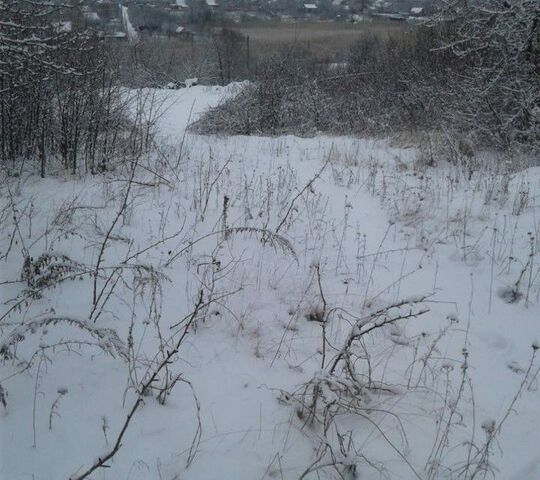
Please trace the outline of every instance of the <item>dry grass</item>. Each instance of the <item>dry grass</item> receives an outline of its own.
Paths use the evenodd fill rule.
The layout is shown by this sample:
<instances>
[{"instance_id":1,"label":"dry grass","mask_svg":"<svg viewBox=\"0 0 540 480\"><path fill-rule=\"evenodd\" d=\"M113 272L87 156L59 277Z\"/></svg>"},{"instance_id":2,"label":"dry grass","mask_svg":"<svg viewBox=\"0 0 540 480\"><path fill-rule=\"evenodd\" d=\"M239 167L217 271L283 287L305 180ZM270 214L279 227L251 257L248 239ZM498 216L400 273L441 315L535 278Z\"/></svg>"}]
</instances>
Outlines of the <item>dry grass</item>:
<instances>
[{"instance_id":1,"label":"dry grass","mask_svg":"<svg viewBox=\"0 0 540 480\"><path fill-rule=\"evenodd\" d=\"M309 22L304 23L280 23L231 25L229 28L233 29L250 38L250 45L253 52L266 51L270 48L278 48L295 44L311 50L322 58L335 57L336 53L345 51L361 38L367 36L374 36L384 39L392 36L405 34L410 27L404 23L377 22L357 24L330 22Z\"/></svg>"}]
</instances>

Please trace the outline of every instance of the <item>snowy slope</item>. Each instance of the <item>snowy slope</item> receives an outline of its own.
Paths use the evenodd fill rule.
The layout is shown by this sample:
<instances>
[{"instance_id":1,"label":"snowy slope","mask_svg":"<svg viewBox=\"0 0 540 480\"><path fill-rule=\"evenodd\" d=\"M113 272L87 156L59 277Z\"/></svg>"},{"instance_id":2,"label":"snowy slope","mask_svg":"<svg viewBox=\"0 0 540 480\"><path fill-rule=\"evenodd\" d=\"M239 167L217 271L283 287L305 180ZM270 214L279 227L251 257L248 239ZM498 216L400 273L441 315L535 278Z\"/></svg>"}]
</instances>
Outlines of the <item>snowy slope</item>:
<instances>
[{"instance_id":1,"label":"snowy slope","mask_svg":"<svg viewBox=\"0 0 540 480\"><path fill-rule=\"evenodd\" d=\"M88 468L95 459L111 449L137 395L135 389L182 330L174 326L192 311L202 290L210 305L197 316L166 378L182 375L162 406L156 393L145 397L108 469L98 469L88 479L239 479L356 478L381 479L481 478L484 473L503 479L540 479L538 363L532 345L540 340L536 204L540 175L538 168L511 173L488 167L469 178L458 167L416 168L417 151L393 147L386 141L322 137L310 138L204 137L184 133L187 124L239 87L200 87L155 93L166 107L159 121L161 155L147 169L140 168L119 221L114 223L126 190L126 176L120 172L101 178L9 178L4 182L2 229L2 310L0 351L9 352L0 368L0 384L9 393L0 420L0 479L65 479ZM20 281L25 250L36 260L45 250L58 254L56 262L78 279L62 280L30 297L28 281ZM329 372L349 338L384 320L388 322L351 346L352 376L339 367ZM96 290L103 291L101 314L93 306L93 270L103 244L105 248ZM309 387L321 385L318 417L309 419ZM371 314L395 303L404 303L375 318ZM417 318L394 319L423 311ZM326 342L320 320L323 310ZM105 233L115 223L106 243Z\"/></svg>"}]
</instances>

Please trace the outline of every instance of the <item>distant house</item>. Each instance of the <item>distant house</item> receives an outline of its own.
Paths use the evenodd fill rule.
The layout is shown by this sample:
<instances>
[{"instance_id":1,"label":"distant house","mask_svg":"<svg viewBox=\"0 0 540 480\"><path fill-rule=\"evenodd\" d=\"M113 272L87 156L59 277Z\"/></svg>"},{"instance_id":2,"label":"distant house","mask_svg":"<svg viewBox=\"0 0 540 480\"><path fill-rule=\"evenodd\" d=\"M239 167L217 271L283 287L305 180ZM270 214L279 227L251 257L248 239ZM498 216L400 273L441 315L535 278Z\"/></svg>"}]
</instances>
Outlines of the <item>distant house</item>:
<instances>
[{"instance_id":1,"label":"distant house","mask_svg":"<svg viewBox=\"0 0 540 480\"><path fill-rule=\"evenodd\" d=\"M175 3L173 4L173 8L180 9L187 9L188 7L186 0L175 0Z\"/></svg>"},{"instance_id":2,"label":"distant house","mask_svg":"<svg viewBox=\"0 0 540 480\"><path fill-rule=\"evenodd\" d=\"M194 32L191 30L187 28L182 26L178 26L175 31L175 36L177 36L184 39L192 39L194 36Z\"/></svg>"},{"instance_id":3,"label":"distant house","mask_svg":"<svg viewBox=\"0 0 540 480\"><path fill-rule=\"evenodd\" d=\"M168 35L186 40L192 39L194 36L194 32L189 28L184 27L186 26L176 26L172 31L168 31Z\"/></svg>"},{"instance_id":4,"label":"distant house","mask_svg":"<svg viewBox=\"0 0 540 480\"><path fill-rule=\"evenodd\" d=\"M419 16L423 15L424 11L424 8L422 7L413 7L412 9L411 7L410 14L413 16Z\"/></svg>"},{"instance_id":5,"label":"distant house","mask_svg":"<svg viewBox=\"0 0 540 480\"><path fill-rule=\"evenodd\" d=\"M305 4L304 5L304 9L309 12L314 12L318 10L318 6L315 4L311 3L307 3Z\"/></svg>"},{"instance_id":6,"label":"distant house","mask_svg":"<svg viewBox=\"0 0 540 480\"><path fill-rule=\"evenodd\" d=\"M213 8L217 8L219 5L217 0L206 0L206 3L208 7Z\"/></svg>"}]
</instances>

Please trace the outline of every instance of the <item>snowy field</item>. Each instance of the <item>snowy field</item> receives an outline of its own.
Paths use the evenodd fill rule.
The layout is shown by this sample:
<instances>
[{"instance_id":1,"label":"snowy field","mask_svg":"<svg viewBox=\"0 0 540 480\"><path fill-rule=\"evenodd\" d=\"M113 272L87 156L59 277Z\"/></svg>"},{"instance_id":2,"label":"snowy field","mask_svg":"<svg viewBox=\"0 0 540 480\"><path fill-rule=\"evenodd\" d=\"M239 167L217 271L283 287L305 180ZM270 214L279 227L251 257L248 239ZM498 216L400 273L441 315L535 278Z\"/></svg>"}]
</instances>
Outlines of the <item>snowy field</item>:
<instances>
[{"instance_id":1,"label":"snowy field","mask_svg":"<svg viewBox=\"0 0 540 480\"><path fill-rule=\"evenodd\" d=\"M388 141L323 137L307 138L207 137L185 133L186 125L240 87L201 87L157 93L166 108L159 121L159 153L102 176L41 178L31 174L2 178L0 221L1 292L0 335L0 479L9 480L78 479L95 464L100 466L86 477L97 480L422 479L494 478L504 480L540 479L539 307L540 281L538 204L540 168L518 169L488 161L476 172L443 163L434 168L423 167L414 148L393 147ZM113 451L105 469L98 464Z\"/></svg>"}]
</instances>

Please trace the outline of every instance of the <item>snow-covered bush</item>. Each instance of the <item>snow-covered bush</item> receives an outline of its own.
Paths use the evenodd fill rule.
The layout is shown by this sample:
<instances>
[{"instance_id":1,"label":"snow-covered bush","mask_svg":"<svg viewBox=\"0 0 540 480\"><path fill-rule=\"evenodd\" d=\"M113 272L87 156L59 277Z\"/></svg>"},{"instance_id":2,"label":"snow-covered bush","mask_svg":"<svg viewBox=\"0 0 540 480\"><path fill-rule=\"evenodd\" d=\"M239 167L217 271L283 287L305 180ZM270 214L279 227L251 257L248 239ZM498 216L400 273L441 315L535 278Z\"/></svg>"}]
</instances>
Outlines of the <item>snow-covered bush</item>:
<instances>
[{"instance_id":1,"label":"snow-covered bush","mask_svg":"<svg viewBox=\"0 0 540 480\"><path fill-rule=\"evenodd\" d=\"M60 168L76 173L107 171L121 157L132 157L148 146L148 126L138 118L134 122L118 80L118 67L114 54L109 47L98 39L95 32L79 32L57 28L54 21L56 14L72 7L39 2L21 2L9 0L0 3L0 54L3 60L0 64L0 161L3 167L9 167L14 172L20 171L26 161L33 163L43 176Z\"/></svg>"},{"instance_id":2,"label":"snow-covered bush","mask_svg":"<svg viewBox=\"0 0 540 480\"><path fill-rule=\"evenodd\" d=\"M301 49L291 49L261 60L252 84L237 97L212 110L195 125L194 130L201 133L258 134L276 135L286 133L309 135L319 132L336 134L375 135L396 135L404 132L437 133L458 146L459 156L464 154L461 147L474 144L476 148L486 147L506 151L537 151L539 147L540 103L540 84L538 80L539 36L537 23L538 9L534 2L522 1L510 7L486 9L473 2L466 11L435 18L431 26L412 27L404 33L384 39L377 37L364 37L350 49L347 63L337 68L329 68ZM451 153L457 149L447 144L446 149Z\"/></svg>"},{"instance_id":3,"label":"snow-covered bush","mask_svg":"<svg viewBox=\"0 0 540 480\"><path fill-rule=\"evenodd\" d=\"M481 137L502 148L538 149L540 145L540 6L536 0L515 0L511 1L481 0L466 2L459 0L438 0L439 10L433 21L434 25L443 24L448 30L448 37L441 40L440 48L453 53L456 58L462 59L466 67L463 72L449 71L449 87L442 92L449 106L445 114L449 123L464 131L471 130Z\"/></svg>"}]
</instances>

